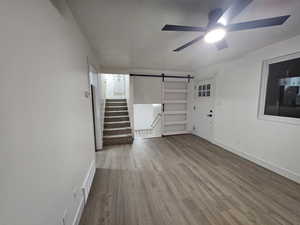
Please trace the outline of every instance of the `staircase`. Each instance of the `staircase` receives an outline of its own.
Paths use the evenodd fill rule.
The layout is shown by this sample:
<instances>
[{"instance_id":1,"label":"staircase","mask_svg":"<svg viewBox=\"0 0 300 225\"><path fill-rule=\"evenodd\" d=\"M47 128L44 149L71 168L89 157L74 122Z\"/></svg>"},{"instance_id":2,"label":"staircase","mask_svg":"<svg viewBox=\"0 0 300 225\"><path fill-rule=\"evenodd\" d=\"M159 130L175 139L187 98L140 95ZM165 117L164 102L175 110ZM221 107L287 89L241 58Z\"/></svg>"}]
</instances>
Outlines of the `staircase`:
<instances>
[{"instance_id":1,"label":"staircase","mask_svg":"<svg viewBox=\"0 0 300 225\"><path fill-rule=\"evenodd\" d=\"M129 117L127 104L126 99L106 99L105 112L104 126L103 139L103 145L106 146L110 145L127 144L132 144L133 140Z\"/></svg>"}]
</instances>

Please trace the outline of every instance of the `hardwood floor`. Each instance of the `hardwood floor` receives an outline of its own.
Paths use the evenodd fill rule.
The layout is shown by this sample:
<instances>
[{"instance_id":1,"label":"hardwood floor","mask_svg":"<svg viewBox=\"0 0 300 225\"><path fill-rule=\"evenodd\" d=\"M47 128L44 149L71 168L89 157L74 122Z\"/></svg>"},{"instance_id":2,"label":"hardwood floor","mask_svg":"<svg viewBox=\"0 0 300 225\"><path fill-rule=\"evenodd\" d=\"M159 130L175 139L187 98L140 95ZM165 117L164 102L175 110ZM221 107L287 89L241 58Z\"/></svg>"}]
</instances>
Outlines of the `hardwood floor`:
<instances>
[{"instance_id":1,"label":"hardwood floor","mask_svg":"<svg viewBox=\"0 0 300 225\"><path fill-rule=\"evenodd\" d=\"M80 225L210 225L300 225L300 185L222 149L200 138L190 135L181 135L162 138L144 139L135 140L134 145L126 145L109 147L104 151L97 153L97 170L89 199L83 214Z\"/></svg>"}]
</instances>

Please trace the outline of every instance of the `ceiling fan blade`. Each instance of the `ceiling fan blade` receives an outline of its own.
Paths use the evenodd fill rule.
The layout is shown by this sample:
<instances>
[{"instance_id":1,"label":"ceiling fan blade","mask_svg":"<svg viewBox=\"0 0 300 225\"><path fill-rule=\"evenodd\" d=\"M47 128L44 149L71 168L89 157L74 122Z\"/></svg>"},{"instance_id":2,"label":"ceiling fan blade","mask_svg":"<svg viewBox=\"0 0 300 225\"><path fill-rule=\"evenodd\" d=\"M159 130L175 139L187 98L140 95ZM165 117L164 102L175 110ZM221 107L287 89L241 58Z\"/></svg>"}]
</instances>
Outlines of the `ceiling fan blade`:
<instances>
[{"instance_id":1,"label":"ceiling fan blade","mask_svg":"<svg viewBox=\"0 0 300 225\"><path fill-rule=\"evenodd\" d=\"M226 9L222 16L218 19L218 23L220 23L224 25L228 24L231 20L240 14L253 0L235 0L235 1L230 7Z\"/></svg>"},{"instance_id":2,"label":"ceiling fan blade","mask_svg":"<svg viewBox=\"0 0 300 225\"><path fill-rule=\"evenodd\" d=\"M218 50L222 50L226 48L228 48L228 44L226 40L227 39L224 39L216 43L215 44L215 45Z\"/></svg>"},{"instance_id":3,"label":"ceiling fan blade","mask_svg":"<svg viewBox=\"0 0 300 225\"><path fill-rule=\"evenodd\" d=\"M286 15L286 16L275 17L271 18L257 20L239 23L235 24L231 24L226 27L228 31L238 31L242 30L255 29L265 27L267 27L281 25L290 17L290 15Z\"/></svg>"},{"instance_id":4,"label":"ceiling fan blade","mask_svg":"<svg viewBox=\"0 0 300 225\"><path fill-rule=\"evenodd\" d=\"M183 31L200 32L205 32L206 30L205 28L201 27L188 26L174 25L166 24L168 25L165 25L162 29L162 31Z\"/></svg>"},{"instance_id":5,"label":"ceiling fan blade","mask_svg":"<svg viewBox=\"0 0 300 225\"><path fill-rule=\"evenodd\" d=\"M223 14L224 14L224 10L220 8L217 8L211 11L210 12L208 16L209 20L207 27L208 28L215 25Z\"/></svg>"},{"instance_id":6,"label":"ceiling fan blade","mask_svg":"<svg viewBox=\"0 0 300 225\"><path fill-rule=\"evenodd\" d=\"M205 37L202 35L198 37L189 42L174 50L172 51L176 52L180 51L185 48L186 48L191 45L199 41Z\"/></svg>"}]
</instances>

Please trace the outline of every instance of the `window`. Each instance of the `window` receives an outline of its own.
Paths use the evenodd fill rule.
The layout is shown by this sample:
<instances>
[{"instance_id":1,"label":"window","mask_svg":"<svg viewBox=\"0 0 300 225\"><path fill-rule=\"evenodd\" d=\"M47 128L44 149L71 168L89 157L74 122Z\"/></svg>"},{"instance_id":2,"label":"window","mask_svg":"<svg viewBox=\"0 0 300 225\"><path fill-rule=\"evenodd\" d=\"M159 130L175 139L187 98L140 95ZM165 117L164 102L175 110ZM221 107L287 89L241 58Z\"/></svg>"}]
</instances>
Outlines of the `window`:
<instances>
[{"instance_id":1,"label":"window","mask_svg":"<svg viewBox=\"0 0 300 225\"><path fill-rule=\"evenodd\" d=\"M300 53L290 55L281 57L265 61L263 64L262 82L261 89L260 107L259 116L262 118L268 119L279 120L283 122L296 122L300 124Z\"/></svg>"},{"instance_id":2,"label":"window","mask_svg":"<svg viewBox=\"0 0 300 225\"><path fill-rule=\"evenodd\" d=\"M198 88L198 97L210 97L211 95L211 84L206 84L204 85L199 85Z\"/></svg>"},{"instance_id":3,"label":"window","mask_svg":"<svg viewBox=\"0 0 300 225\"><path fill-rule=\"evenodd\" d=\"M210 92L211 86L210 84L207 84L207 89L206 96L210 96Z\"/></svg>"},{"instance_id":4,"label":"window","mask_svg":"<svg viewBox=\"0 0 300 225\"><path fill-rule=\"evenodd\" d=\"M199 85L198 88L198 96L201 97L202 95L202 85Z\"/></svg>"}]
</instances>

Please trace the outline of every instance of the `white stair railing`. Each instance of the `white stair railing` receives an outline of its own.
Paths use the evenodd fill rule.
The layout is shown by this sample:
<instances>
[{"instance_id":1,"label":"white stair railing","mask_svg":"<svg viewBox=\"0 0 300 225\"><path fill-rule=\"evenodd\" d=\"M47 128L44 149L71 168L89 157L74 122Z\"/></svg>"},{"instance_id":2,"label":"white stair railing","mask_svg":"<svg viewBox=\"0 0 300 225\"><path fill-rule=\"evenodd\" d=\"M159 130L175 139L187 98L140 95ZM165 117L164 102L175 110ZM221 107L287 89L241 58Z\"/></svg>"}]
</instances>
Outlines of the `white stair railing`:
<instances>
[{"instance_id":1,"label":"white stair railing","mask_svg":"<svg viewBox=\"0 0 300 225\"><path fill-rule=\"evenodd\" d=\"M138 137L145 137L156 136L154 135L158 132L156 130L160 120L161 120L161 113L158 113L151 124L150 128L145 129L141 129L135 130L135 135Z\"/></svg>"},{"instance_id":2,"label":"white stair railing","mask_svg":"<svg viewBox=\"0 0 300 225\"><path fill-rule=\"evenodd\" d=\"M158 113L153 121L151 125L151 128L154 129L157 125L161 118L161 113Z\"/></svg>"}]
</instances>

